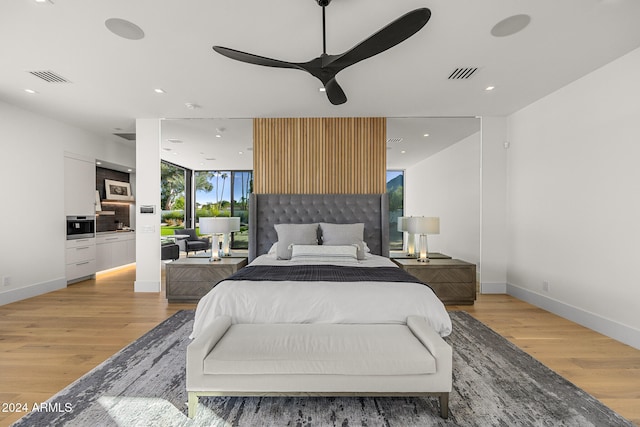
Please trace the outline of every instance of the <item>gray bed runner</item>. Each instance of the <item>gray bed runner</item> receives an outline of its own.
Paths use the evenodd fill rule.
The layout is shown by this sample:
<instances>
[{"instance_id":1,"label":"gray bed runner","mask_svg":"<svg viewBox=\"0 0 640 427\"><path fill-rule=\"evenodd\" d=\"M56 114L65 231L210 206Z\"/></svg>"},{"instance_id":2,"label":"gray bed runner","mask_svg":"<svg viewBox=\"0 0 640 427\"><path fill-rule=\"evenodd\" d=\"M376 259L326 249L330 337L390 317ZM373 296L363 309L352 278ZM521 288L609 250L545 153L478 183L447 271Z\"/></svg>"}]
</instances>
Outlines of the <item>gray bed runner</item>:
<instances>
[{"instance_id":1,"label":"gray bed runner","mask_svg":"<svg viewBox=\"0 0 640 427\"><path fill-rule=\"evenodd\" d=\"M227 280L272 281L318 281L341 282L406 282L427 285L405 271L395 267L357 267L326 265L273 266L266 265L264 266L250 266L243 268L226 279Z\"/></svg>"}]
</instances>

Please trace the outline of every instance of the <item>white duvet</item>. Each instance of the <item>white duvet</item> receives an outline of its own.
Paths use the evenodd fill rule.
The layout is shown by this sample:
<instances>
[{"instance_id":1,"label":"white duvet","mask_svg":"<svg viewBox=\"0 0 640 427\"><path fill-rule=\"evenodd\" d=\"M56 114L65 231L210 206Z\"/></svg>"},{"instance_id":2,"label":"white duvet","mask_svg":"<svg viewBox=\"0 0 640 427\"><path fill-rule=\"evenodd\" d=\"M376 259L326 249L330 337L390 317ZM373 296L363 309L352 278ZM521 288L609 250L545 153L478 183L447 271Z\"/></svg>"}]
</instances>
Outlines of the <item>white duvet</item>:
<instances>
[{"instance_id":1,"label":"white duvet","mask_svg":"<svg viewBox=\"0 0 640 427\"><path fill-rule=\"evenodd\" d=\"M383 282L335 282L251 281L245 280L235 281L227 280L218 284L198 302L191 338L196 338L216 318L223 315L231 316L232 323L337 323L360 324L405 324L408 316L418 315L426 318L438 334L448 336L452 329L451 321L445 307L429 287L415 283ZM368 254L365 260L343 265L368 267L395 266L388 258ZM258 256L250 265L300 265L294 261L277 260L274 254Z\"/></svg>"}]
</instances>

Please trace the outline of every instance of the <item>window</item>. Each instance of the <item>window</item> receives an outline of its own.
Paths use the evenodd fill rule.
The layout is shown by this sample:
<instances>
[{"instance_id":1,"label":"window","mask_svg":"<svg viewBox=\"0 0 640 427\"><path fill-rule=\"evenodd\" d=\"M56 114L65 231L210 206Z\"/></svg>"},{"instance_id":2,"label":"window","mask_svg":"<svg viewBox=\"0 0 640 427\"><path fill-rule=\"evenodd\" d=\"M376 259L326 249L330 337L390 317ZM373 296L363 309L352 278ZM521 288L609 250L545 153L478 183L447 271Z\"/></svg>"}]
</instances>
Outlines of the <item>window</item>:
<instances>
[{"instance_id":1,"label":"window","mask_svg":"<svg viewBox=\"0 0 640 427\"><path fill-rule=\"evenodd\" d=\"M241 227L240 231L232 233L231 240L231 249L248 249L248 199L253 187L253 176L252 171L198 171L194 173L195 189L195 203L196 223L200 217L225 216L231 216L240 217Z\"/></svg>"},{"instance_id":2,"label":"window","mask_svg":"<svg viewBox=\"0 0 640 427\"><path fill-rule=\"evenodd\" d=\"M403 244L403 233L397 230L397 226L398 218L404 215L404 170L388 170L386 176L386 189L389 201L389 250L402 250Z\"/></svg>"},{"instance_id":3,"label":"window","mask_svg":"<svg viewBox=\"0 0 640 427\"><path fill-rule=\"evenodd\" d=\"M161 163L161 227L161 235L173 235L176 228L184 228L185 216L185 203L186 185L185 169L176 165L163 161Z\"/></svg>"}]
</instances>

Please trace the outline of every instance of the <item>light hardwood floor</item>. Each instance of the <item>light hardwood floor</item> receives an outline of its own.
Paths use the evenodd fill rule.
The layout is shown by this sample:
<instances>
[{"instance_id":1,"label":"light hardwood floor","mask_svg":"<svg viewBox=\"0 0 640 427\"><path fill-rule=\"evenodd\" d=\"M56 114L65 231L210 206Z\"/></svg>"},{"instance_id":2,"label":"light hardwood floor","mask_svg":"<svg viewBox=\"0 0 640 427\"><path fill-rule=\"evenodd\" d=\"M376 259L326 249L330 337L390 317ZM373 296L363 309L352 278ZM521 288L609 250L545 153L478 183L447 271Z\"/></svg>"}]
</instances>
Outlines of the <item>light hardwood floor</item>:
<instances>
[{"instance_id":1,"label":"light hardwood floor","mask_svg":"<svg viewBox=\"0 0 640 427\"><path fill-rule=\"evenodd\" d=\"M71 285L65 289L0 307L0 403L25 403L31 408L34 403L42 402L180 309L193 309L195 304L167 304L163 294L134 293L135 267L127 267L117 271L99 275L97 280L90 280ZM474 306L451 306L456 310L465 310L549 367L599 399L610 407L640 426L640 351L622 344L509 296L503 295L480 295ZM8 425L24 414L0 412L0 426Z\"/></svg>"}]
</instances>

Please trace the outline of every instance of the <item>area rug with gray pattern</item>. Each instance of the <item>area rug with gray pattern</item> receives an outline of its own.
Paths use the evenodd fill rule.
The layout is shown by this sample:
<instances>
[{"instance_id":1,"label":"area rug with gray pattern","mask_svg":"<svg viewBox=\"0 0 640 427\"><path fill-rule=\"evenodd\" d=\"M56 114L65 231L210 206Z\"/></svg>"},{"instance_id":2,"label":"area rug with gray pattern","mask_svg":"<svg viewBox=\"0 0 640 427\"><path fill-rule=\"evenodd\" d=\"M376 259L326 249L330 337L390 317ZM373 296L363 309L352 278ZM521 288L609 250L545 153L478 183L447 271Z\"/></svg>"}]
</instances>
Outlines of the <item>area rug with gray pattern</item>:
<instances>
[{"instance_id":1,"label":"area rug with gray pattern","mask_svg":"<svg viewBox=\"0 0 640 427\"><path fill-rule=\"evenodd\" d=\"M185 388L185 356L194 315L194 311L186 310L177 313L54 396L37 410L15 422L14 427L31 426L255 426L381 426L396 427L431 426L634 426L590 395L547 368L483 324L464 312L451 312L454 332L446 339L453 347L453 390L450 397L450 412L448 420L439 417L437 398L422 397L223 397L201 398L197 415L193 420L187 417L187 396Z\"/></svg>"}]
</instances>

